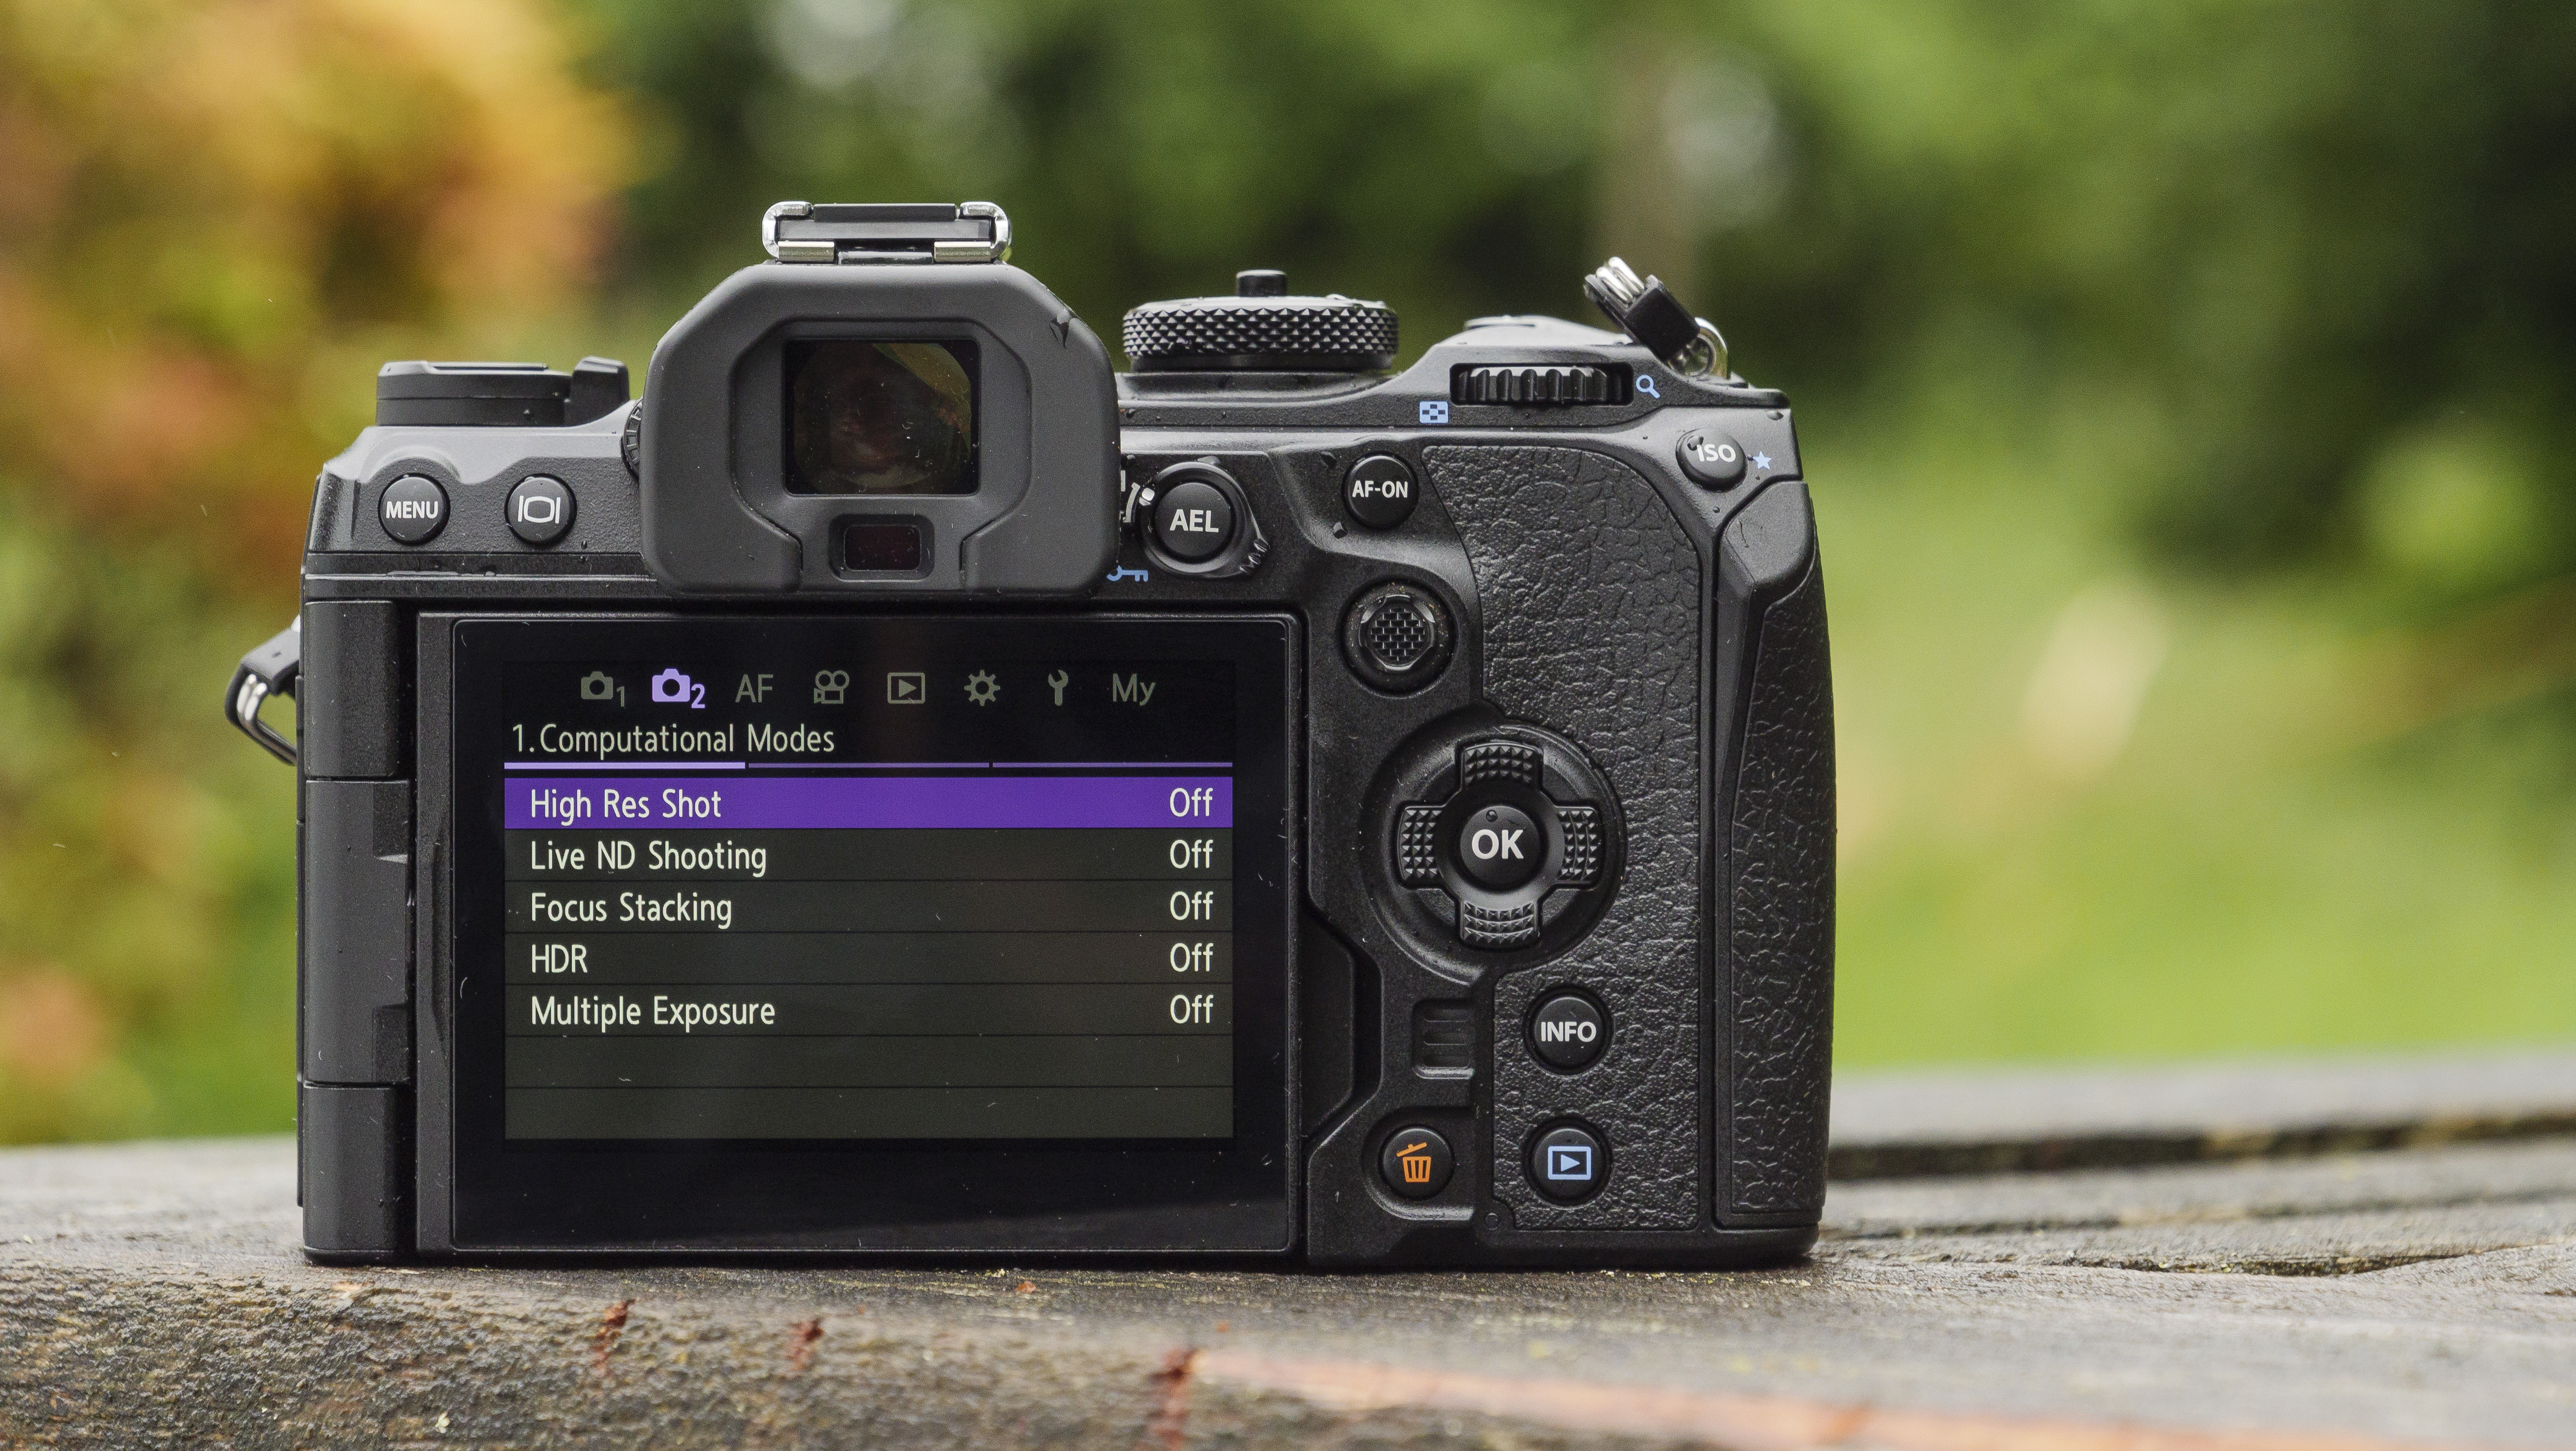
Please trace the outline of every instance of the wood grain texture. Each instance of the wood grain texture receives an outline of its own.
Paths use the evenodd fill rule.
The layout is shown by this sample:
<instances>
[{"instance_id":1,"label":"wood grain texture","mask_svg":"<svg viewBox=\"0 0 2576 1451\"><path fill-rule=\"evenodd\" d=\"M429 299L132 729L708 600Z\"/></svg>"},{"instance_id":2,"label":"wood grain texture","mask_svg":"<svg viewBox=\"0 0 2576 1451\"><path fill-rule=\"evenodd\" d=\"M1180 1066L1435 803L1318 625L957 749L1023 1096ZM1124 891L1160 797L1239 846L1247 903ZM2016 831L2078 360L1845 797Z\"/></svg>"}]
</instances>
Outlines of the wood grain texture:
<instances>
[{"instance_id":1,"label":"wood grain texture","mask_svg":"<svg viewBox=\"0 0 2576 1451\"><path fill-rule=\"evenodd\" d=\"M848 1445L950 1447L1684 1446L2360 1451L2397 1446L2576 1445L2576 1138L2073 1172L1835 1183L1827 1200L1828 1237L1809 1264L1767 1272L1318 1275L1256 1269L1024 1264L901 1270L845 1265L336 1269L308 1266L293 1252L292 1143L267 1140L20 1150L0 1154L0 1445Z\"/></svg>"}]
</instances>

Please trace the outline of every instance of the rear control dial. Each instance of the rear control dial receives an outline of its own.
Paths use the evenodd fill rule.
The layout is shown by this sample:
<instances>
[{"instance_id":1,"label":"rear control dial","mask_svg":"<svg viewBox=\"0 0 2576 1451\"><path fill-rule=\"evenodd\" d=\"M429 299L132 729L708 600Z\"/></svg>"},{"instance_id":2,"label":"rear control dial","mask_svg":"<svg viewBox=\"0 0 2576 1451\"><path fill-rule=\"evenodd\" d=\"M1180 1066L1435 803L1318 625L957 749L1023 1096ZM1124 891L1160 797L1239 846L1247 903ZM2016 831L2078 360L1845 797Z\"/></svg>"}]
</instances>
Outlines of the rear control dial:
<instances>
[{"instance_id":1,"label":"rear control dial","mask_svg":"<svg viewBox=\"0 0 2576 1451\"><path fill-rule=\"evenodd\" d=\"M1346 658L1354 673L1375 688L1391 693L1407 693L1427 685L1445 669L1454 647L1454 631L1446 606L1425 587L1390 582L1363 593L1346 614L1343 633Z\"/></svg>"},{"instance_id":2,"label":"rear control dial","mask_svg":"<svg viewBox=\"0 0 2576 1451\"><path fill-rule=\"evenodd\" d=\"M1463 404L1519 406L1610 405L1626 401L1623 374L1608 368L1588 365L1491 365L1460 368L1452 377L1453 401Z\"/></svg>"}]
</instances>

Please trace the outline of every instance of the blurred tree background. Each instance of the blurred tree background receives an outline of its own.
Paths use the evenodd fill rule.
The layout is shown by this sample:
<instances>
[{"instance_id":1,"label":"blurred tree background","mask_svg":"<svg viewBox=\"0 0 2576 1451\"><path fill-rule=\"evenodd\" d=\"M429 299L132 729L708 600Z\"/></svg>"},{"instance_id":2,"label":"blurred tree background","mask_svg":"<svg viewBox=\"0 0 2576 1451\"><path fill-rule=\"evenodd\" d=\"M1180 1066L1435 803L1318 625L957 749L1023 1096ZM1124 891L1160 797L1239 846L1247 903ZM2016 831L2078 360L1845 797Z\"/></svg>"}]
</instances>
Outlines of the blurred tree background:
<instances>
[{"instance_id":1,"label":"blurred tree background","mask_svg":"<svg viewBox=\"0 0 2576 1451\"><path fill-rule=\"evenodd\" d=\"M2540 0L1812 1L1799 5L958 0L0 0L0 1139L277 1128L291 1120L292 783L215 719L233 659L292 612L294 555L312 473L369 415L373 364L394 356L647 354L659 329L718 276L757 257L753 222L774 199L996 199L1011 211L1025 264L1105 335L1134 301L1222 289L1244 265L1395 304L1413 352L1479 312L1583 312L1576 279L1608 251L1664 276L1728 330L1741 371L1796 398L1832 576L1844 795L1840 1061L2159 1055L2576 1037L2576 23Z\"/></svg>"}]
</instances>

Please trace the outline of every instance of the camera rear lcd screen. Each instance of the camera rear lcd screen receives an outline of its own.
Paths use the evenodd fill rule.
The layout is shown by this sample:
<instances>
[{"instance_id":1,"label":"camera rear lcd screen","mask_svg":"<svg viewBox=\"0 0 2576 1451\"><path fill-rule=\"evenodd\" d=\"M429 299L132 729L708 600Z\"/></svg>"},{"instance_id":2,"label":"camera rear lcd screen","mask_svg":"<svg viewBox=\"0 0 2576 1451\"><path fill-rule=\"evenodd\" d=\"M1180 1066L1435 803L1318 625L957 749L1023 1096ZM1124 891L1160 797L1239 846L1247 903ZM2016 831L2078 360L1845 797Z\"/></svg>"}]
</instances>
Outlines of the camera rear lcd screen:
<instances>
[{"instance_id":1,"label":"camera rear lcd screen","mask_svg":"<svg viewBox=\"0 0 2576 1451\"><path fill-rule=\"evenodd\" d=\"M967 494L978 488L976 345L967 341L825 340L790 342L784 349L786 413L786 486L791 492L825 495Z\"/></svg>"},{"instance_id":2,"label":"camera rear lcd screen","mask_svg":"<svg viewBox=\"0 0 2576 1451\"><path fill-rule=\"evenodd\" d=\"M460 676L460 691L484 691L500 858L483 919L498 928L498 1068L506 1140L1226 1140L1238 1133L1238 1036L1248 1015L1276 1031L1281 907L1269 886L1285 856L1280 772L1239 758L1277 752L1267 725L1242 729L1277 693L1278 624L1122 624L871 619L514 628L508 653ZM1245 655L1242 631L1273 642Z\"/></svg>"}]
</instances>

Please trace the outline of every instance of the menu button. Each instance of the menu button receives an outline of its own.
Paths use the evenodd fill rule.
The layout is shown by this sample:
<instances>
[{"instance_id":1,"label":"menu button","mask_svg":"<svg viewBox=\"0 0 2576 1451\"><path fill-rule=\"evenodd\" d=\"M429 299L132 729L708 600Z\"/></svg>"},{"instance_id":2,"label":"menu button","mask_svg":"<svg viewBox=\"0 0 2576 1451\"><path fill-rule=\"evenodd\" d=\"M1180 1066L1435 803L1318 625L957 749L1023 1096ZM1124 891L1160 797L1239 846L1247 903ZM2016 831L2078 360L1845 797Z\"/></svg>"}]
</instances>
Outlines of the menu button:
<instances>
[{"instance_id":1,"label":"menu button","mask_svg":"<svg viewBox=\"0 0 2576 1451\"><path fill-rule=\"evenodd\" d=\"M388 484L381 495L379 509L380 521L387 534L401 544L422 545L438 534L446 522L448 503L444 491L434 480L418 475L405 475Z\"/></svg>"}]
</instances>

